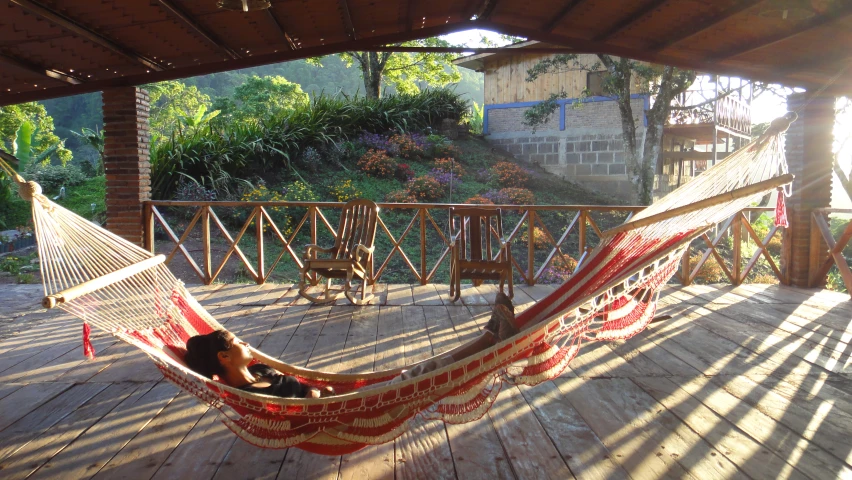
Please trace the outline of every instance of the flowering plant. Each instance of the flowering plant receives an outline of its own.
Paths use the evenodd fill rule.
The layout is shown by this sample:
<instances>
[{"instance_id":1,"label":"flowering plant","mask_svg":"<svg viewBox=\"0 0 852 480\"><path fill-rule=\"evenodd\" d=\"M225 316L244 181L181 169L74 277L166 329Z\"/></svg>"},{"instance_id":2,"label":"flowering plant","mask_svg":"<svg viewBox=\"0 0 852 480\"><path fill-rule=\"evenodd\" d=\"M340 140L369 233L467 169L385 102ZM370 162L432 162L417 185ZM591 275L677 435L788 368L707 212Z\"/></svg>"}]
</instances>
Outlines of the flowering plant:
<instances>
[{"instance_id":1,"label":"flowering plant","mask_svg":"<svg viewBox=\"0 0 852 480\"><path fill-rule=\"evenodd\" d=\"M351 179L347 179L330 187L330 194L340 202L345 202L355 198L361 197L363 194L354 185Z\"/></svg>"},{"instance_id":2,"label":"flowering plant","mask_svg":"<svg viewBox=\"0 0 852 480\"><path fill-rule=\"evenodd\" d=\"M525 186L530 177L530 172L517 164L510 162L502 161L493 165L491 169L491 173L494 180L500 185L504 187L509 187L520 188Z\"/></svg>"},{"instance_id":3,"label":"flowering plant","mask_svg":"<svg viewBox=\"0 0 852 480\"><path fill-rule=\"evenodd\" d=\"M493 205L494 202L487 198L483 196L479 195L474 196L469 198L463 203L469 204L476 205Z\"/></svg>"},{"instance_id":4,"label":"flowering plant","mask_svg":"<svg viewBox=\"0 0 852 480\"><path fill-rule=\"evenodd\" d=\"M385 200L392 203L417 203L417 199L413 197L409 194L407 190L397 190L391 192L387 194Z\"/></svg>"},{"instance_id":5,"label":"flowering plant","mask_svg":"<svg viewBox=\"0 0 852 480\"><path fill-rule=\"evenodd\" d=\"M544 284L560 284L565 282L572 274L577 265L576 260L569 256L556 255L542 273L538 281Z\"/></svg>"},{"instance_id":6,"label":"flowering plant","mask_svg":"<svg viewBox=\"0 0 852 480\"><path fill-rule=\"evenodd\" d=\"M433 201L439 199L443 193L443 187L435 178L429 175L422 175L409 181L407 185L407 190L409 195L419 201Z\"/></svg>"},{"instance_id":7,"label":"flowering plant","mask_svg":"<svg viewBox=\"0 0 852 480\"><path fill-rule=\"evenodd\" d=\"M383 150L376 150L370 149L358 160L358 167L370 176L378 178L389 178L394 176L397 170L397 162L392 158Z\"/></svg>"},{"instance_id":8,"label":"flowering plant","mask_svg":"<svg viewBox=\"0 0 852 480\"><path fill-rule=\"evenodd\" d=\"M525 188L504 188L499 191L499 193L508 199L508 203L515 205L530 205L535 203L535 198L533 192Z\"/></svg>"},{"instance_id":9,"label":"flowering plant","mask_svg":"<svg viewBox=\"0 0 852 480\"><path fill-rule=\"evenodd\" d=\"M431 175L443 186L448 186L451 182L457 184L461 182L459 175L454 173L446 172L436 169L431 170Z\"/></svg>"},{"instance_id":10,"label":"flowering plant","mask_svg":"<svg viewBox=\"0 0 852 480\"><path fill-rule=\"evenodd\" d=\"M393 143L384 135L362 132L359 136L356 141L368 149L387 151L388 155L395 156L399 155L399 147L397 144Z\"/></svg>"},{"instance_id":11,"label":"flowering plant","mask_svg":"<svg viewBox=\"0 0 852 480\"><path fill-rule=\"evenodd\" d=\"M388 139L389 143L396 146L399 156L408 159L418 158L424 156L428 143L425 136L418 134L395 134Z\"/></svg>"},{"instance_id":12,"label":"flowering plant","mask_svg":"<svg viewBox=\"0 0 852 480\"><path fill-rule=\"evenodd\" d=\"M396 170L395 175L396 178L401 181L407 181L414 177L415 173L408 164L404 163L399 163Z\"/></svg>"},{"instance_id":13,"label":"flowering plant","mask_svg":"<svg viewBox=\"0 0 852 480\"><path fill-rule=\"evenodd\" d=\"M443 173L449 173L451 172L460 177L466 174L464 167L452 158L446 157L448 158L439 158L434 161L434 170L439 171Z\"/></svg>"}]
</instances>

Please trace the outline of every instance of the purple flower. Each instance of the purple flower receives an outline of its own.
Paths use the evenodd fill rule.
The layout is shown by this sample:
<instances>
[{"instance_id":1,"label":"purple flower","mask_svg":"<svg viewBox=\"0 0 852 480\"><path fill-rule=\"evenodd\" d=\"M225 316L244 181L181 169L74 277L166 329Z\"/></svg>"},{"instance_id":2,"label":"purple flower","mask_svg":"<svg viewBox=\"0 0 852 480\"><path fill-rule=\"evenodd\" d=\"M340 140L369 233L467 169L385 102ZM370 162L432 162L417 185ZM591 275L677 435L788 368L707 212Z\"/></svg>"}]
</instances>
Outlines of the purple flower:
<instances>
[{"instance_id":1,"label":"purple flower","mask_svg":"<svg viewBox=\"0 0 852 480\"><path fill-rule=\"evenodd\" d=\"M481 196L491 201L496 205L503 205L511 203L511 199L507 195L500 191L496 190L490 190Z\"/></svg>"},{"instance_id":2,"label":"purple flower","mask_svg":"<svg viewBox=\"0 0 852 480\"><path fill-rule=\"evenodd\" d=\"M399 153L399 146L391 143L387 137L379 134L375 134L366 132L362 132L357 139L357 142L363 145L368 149L382 150L387 152L391 156L397 156Z\"/></svg>"},{"instance_id":3,"label":"purple flower","mask_svg":"<svg viewBox=\"0 0 852 480\"><path fill-rule=\"evenodd\" d=\"M430 174L443 186L449 185L451 181L456 185L462 182L457 174L443 171L438 169L433 169Z\"/></svg>"}]
</instances>

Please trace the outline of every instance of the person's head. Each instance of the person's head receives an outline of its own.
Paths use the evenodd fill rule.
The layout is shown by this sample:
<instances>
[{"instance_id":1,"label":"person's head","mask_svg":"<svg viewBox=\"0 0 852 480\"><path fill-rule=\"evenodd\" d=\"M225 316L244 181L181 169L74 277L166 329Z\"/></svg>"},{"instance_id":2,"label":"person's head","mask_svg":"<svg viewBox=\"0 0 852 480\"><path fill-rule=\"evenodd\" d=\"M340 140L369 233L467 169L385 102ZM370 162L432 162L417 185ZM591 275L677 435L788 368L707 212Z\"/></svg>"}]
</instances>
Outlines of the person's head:
<instances>
[{"instance_id":1,"label":"person's head","mask_svg":"<svg viewBox=\"0 0 852 480\"><path fill-rule=\"evenodd\" d=\"M224 330L218 330L208 334L191 337L187 342L185 360L187 366L196 372L209 378L216 375L223 379L228 372L247 366L251 362L253 357L246 343L236 339L233 334Z\"/></svg>"}]
</instances>

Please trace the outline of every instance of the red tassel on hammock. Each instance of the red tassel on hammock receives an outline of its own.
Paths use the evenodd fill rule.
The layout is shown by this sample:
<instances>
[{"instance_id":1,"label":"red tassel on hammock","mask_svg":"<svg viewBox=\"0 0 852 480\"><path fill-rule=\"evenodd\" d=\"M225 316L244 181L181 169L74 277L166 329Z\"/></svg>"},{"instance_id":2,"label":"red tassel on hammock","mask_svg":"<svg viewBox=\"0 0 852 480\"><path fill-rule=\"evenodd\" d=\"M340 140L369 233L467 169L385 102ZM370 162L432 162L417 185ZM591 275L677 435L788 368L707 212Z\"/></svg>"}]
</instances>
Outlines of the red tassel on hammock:
<instances>
[{"instance_id":1,"label":"red tassel on hammock","mask_svg":"<svg viewBox=\"0 0 852 480\"><path fill-rule=\"evenodd\" d=\"M783 189L778 189L777 201L776 205L775 214L775 225L787 228L789 225L786 208L785 198L785 194Z\"/></svg>"},{"instance_id":2,"label":"red tassel on hammock","mask_svg":"<svg viewBox=\"0 0 852 480\"><path fill-rule=\"evenodd\" d=\"M91 331L90 327L87 322L84 322L83 327L83 352L86 357L90 359L93 359L95 355L95 351L90 339L90 335Z\"/></svg>"}]
</instances>

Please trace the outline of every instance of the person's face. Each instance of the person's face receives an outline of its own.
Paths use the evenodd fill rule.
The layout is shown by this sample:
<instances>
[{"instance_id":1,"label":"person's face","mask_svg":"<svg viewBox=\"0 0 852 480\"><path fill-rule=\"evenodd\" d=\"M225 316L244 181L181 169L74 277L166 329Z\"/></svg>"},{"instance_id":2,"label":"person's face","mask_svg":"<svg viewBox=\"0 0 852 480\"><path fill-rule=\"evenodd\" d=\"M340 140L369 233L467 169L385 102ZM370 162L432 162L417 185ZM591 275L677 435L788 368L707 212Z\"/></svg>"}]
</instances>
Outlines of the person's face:
<instances>
[{"instance_id":1,"label":"person's face","mask_svg":"<svg viewBox=\"0 0 852 480\"><path fill-rule=\"evenodd\" d=\"M223 366L233 368L239 368L247 366L252 361L253 357L247 343L236 338L233 334L229 334L227 340L231 345L229 349L218 353L218 357Z\"/></svg>"}]
</instances>

